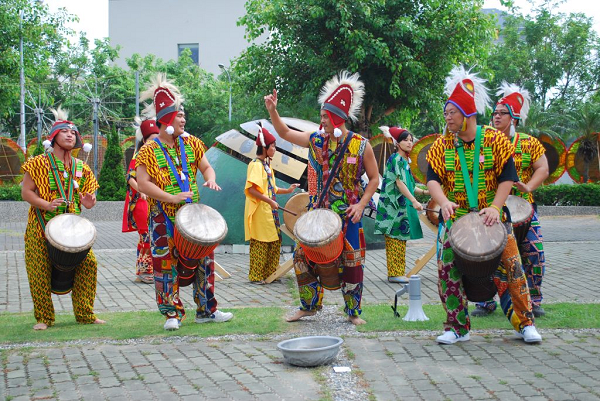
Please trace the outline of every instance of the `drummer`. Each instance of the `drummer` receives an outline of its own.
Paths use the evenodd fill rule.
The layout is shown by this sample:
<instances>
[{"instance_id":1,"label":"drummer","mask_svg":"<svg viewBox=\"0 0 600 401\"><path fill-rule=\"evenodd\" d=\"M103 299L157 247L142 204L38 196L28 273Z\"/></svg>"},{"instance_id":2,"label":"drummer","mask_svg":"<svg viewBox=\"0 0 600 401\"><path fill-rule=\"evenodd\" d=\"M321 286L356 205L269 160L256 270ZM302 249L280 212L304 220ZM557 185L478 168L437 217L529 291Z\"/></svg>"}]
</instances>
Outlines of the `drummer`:
<instances>
[{"instance_id":1,"label":"drummer","mask_svg":"<svg viewBox=\"0 0 600 401\"><path fill-rule=\"evenodd\" d=\"M415 193L430 194L427 190L415 187L415 183L410 167L409 155L413 145L413 136L408 130L398 127L381 126L380 128L386 138L391 139L396 149L386 162L380 198L377 207L377 214L374 234L384 235L385 240L388 282L405 284L409 282L405 275L406 259L406 240L423 238L421 227L417 211L422 211L424 206L414 197Z\"/></svg>"},{"instance_id":2,"label":"drummer","mask_svg":"<svg viewBox=\"0 0 600 401\"><path fill-rule=\"evenodd\" d=\"M280 251L282 238L280 229L279 212L279 206L276 200L276 194L288 194L294 191L300 184L293 184L287 189L277 187L275 180L275 172L271 166L271 161L276 151L276 139L267 129L257 125L258 132L256 140L257 150L257 158L248 164L247 175L244 191L246 197L244 219L245 239L250 242L250 259L249 278L250 282L258 284L265 284L268 277L275 272L279 264Z\"/></svg>"},{"instance_id":3,"label":"drummer","mask_svg":"<svg viewBox=\"0 0 600 401\"><path fill-rule=\"evenodd\" d=\"M445 92L449 97L444 107L446 126L445 132L432 145L426 157L428 163L427 184L432 197L439 204L447 229L457 219L466 214L472 209L477 210L485 225L505 224L508 234L508 241L494 278L503 311L515 329L517 336L527 342L540 342L542 338L535 328L527 283L510 223L501 223L503 217L502 208L514 182L518 181L512 156L513 148L509 140L499 131L487 126L477 126L477 113L485 112L489 99L483 80L460 66L454 68L446 80ZM448 230L443 237L443 247L438 257L438 269L440 297L448 318L444 324L445 333L437 337L437 343L448 344L469 340L470 320L468 312L468 304L463 285L462 276L454 262L454 253L449 243ZM473 170L480 170L475 176Z\"/></svg>"},{"instance_id":4,"label":"drummer","mask_svg":"<svg viewBox=\"0 0 600 401\"><path fill-rule=\"evenodd\" d=\"M531 203L534 211L531 221L531 225L524 241L518 244L523 266L527 279L535 317L544 316L546 311L540 306L543 298L541 289L543 277L545 270L545 257L543 247L541 228L532 192L540 186L550 173L544 147L537 138L523 133L516 133L516 127L525 124L530 104L530 95L527 90L516 85L503 82L497 93L503 97L497 102L492 114L494 127L504 133L514 146L514 159L519 180L512 189L511 194L521 197ZM496 302L491 300L486 302L477 303L473 315L485 316L493 312L496 308Z\"/></svg>"},{"instance_id":5,"label":"drummer","mask_svg":"<svg viewBox=\"0 0 600 401\"><path fill-rule=\"evenodd\" d=\"M340 267L341 288L345 306L344 310L350 322L356 325L367 323L360 317L363 285L364 262L366 245L361 220L364 209L377 189L379 178L377 163L372 149L367 139L347 129L346 121L355 120L360 110L364 93L364 85L359 79L359 73L352 75L344 70L327 82L320 92L319 101L322 106L320 114L321 126L317 132L298 132L287 127L277 112L277 93L275 89L272 94L265 96L265 105L275 128L282 138L299 146L309 148L308 175L309 209L316 208L324 191L322 207L328 208L339 214L346 230L343 252L338 259ZM323 286L319 283L314 264L307 260L302 249L298 248L294 255L294 266L299 289L301 305L299 310L286 320L291 322L315 314L322 308L323 294ZM360 184L360 178L365 170L370 181L364 190ZM326 189L328 178L337 158L341 161Z\"/></svg>"},{"instance_id":6,"label":"drummer","mask_svg":"<svg viewBox=\"0 0 600 401\"><path fill-rule=\"evenodd\" d=\"M55 117L55 121L44 144L47 148L45 153L30 159L23 164L24 176L22 186L22 198L30 204L27 227L25 234L25 261L29 284L34 307L34 315L37 322L33 327L34 330L44 330L55 323L55 313L51 295L51 280L52 266L49 257L45 238L44 227L52 217L64 213L73 213L80 214L82 205L90 210L96 203L95 191L100 188L94 174L86 163L72 156L72 150L82 147L82 141L76 126L68 120L68 113L60 108L52 111ZM76 321L83 324L102 324L106 322L98 319L93 311L96 292L97 276L97 263L93 250L90 250L86 258L76 269L71 296Z\"/></svg>"},{"instance_id":7,"label":"drummer","mask_svg":"<svg viewBox=\"0 0 600 401\"><path fill-rule=\"evenodd\" d=\"M215 181L216 174L205 156L206 147L202 141L184 131L186 121L182 104L183 100L178 89L166 79L165 74L158 74L152 81L151 86L140 96L141 100L154 99L143 112L148 115L156 115L159 132L158 137L144 145L138 154L136 167L138 188L149 197L151 243L156 297L159 310L165 317L164 330L178 330L185 316L185 310L179 295L179 277L176 270L177 258L173 251L173 232L175 215L188 198L196 204L199 200L196 176L198 169L205 179L204 186L216 191L222 190ZM223 312L217 309L217 301L214 295L214 253L200 261L193 285L194 299L197 305L195 323L218 322L226 322L233 318L233 313Z\"/></svg>"}]
</instances>

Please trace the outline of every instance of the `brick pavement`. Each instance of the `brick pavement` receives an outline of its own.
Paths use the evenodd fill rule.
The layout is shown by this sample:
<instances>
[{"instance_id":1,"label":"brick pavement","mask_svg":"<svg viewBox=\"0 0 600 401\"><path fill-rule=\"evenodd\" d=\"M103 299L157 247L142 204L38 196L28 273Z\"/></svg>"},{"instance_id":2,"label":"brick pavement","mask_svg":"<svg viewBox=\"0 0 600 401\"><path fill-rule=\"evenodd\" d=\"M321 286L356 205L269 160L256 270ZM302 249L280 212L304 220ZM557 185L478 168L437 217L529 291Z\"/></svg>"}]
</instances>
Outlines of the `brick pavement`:
<instances>
[{"instance_id":1,"label":"brick pavement","mask_svg":"<svg viewBox=\"0 0 600 401\"><path fill-rule=\"evenodd\" d=\"M116 343L94 342L87 344L9 348L2 351L3 374L0 383L0 394L7 399L85 399L181 399L276 400L317 399L327 394L335 400L353 399L344 387L327 390L328 381L319 380L318 375L332 377L331 368L305 369L285 365L275 346L281 338L264 336L259 341L251 336L237 342L226 339L195 340L175 338L165 342L149 340ZM526 346L507 330L496 333L474 333L470 342L448 347L437 346L431 333L390 333L362 336L346 325L340 325L346 342L340 360L353 368L353 377L362 383L362 394L370 394L375 400L518 399L544 400L573 399L600 399L596 384L600 378L600 330L566 332L559 330L543 330L544 342L537 346ZM570 217L547 217L542 220L548 264L544 287L547 302L599 302L600 221L596 215ZM98 239L94 247L99 263L97 311L156 310L152 286L133 283L134 247L138 236L134 233L121 234L119 222L97 222ZM217 254L217 261L234 276L216 284L221 308L268 305L296 306L297 295L288 289L288 281L293 281L291 273L280 283L260 287L247 283L248 254ZM0 312L28 312L32 310L23 259L24 222L0 223L0 275L5 278L0 297ZM368 304L390 303L398 286L386 282L385 251L380 249L367 251L364 300ZM421 273L424 302L438 303L435 265L431 260ZM426 232L426 239L409 242L407 257L408 267L433 244L433 234ZM325 294L326 309L335 315L342 302L339 292ZM70 296L54 297L56 311L71 311ZM320 319L316 318L297 326L298 333L314 333ZM189 308L193 305L190 288L183 288L184 302Z\"/></svg>"}]
</instances>

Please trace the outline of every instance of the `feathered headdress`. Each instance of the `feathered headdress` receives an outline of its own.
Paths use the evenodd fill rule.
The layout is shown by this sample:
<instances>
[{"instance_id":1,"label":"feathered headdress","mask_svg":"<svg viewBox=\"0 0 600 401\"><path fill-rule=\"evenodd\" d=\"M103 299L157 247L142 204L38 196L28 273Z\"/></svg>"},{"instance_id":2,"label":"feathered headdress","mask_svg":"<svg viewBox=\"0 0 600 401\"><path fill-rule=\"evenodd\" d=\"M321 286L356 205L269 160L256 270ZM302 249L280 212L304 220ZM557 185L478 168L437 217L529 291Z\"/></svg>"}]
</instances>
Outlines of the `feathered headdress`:
<instances>
[{"instance_id":1,"label":"feathered headdress","mask_svg":"<svg viewBox=\"0 0 600 401\"><path fill-rule=\"evenodd\" d=\"M530 108L531 97L528 89L522 88L515 84L510 84L504 81L503 80L496 94L497 96L501 96L501 98L496 105L502 104L506 106L511 114L512 118L520 120L524 125Z\"/></svg>"},{"instance_id":2,"label":"feathered headdress","mask_svg":"<svg viewBox=\"0 0 600 401\"><path fill-rule=\"evenodd\" d=\"M144 142L150 135L159 133L159 130L155 120L151 119L142 120L139 116L134 117L134 122L133 126L136 131L136 140L139 142Z\"/></svg>"},{"instance_id":3,"label":"feathered headdress","mask_svg":"<svg viewBox=\"0 0 600 401\"><path fill-rule=\"evenodd\" d=\"M166 79L165 73L160 73L151 79L151 84L140 96L140 101L152 99L152 103L145 106L142 114L151 115L155 115L158 122L167 125L167 133L172 134L174 130L171 126L173 120L178 112L183 110L182 104L184 100L178 88Z\"/></svg>"},{"instance_id":4,"label":"feathered headdress","mask_svg":"<svg viewBox=\"0 0 600 401\"><path fill-rule=\"evenodd\" d=\"M487 81L479 77L470 70L465 70L464 66L460 65L454 67L447 78L444 92L449 96L446 104L451 103L455 105L467 118L478 113L483 114L489 105L490 100L488 92L484 84Z\"/></svg>"},{"instance_id":5,"label":"feathered headdress","mask_svg":"<svg viewBox=\"0 0 600 401\"><path fill-rule=\"evenodd\" d=\"M68 121L68 111L64 110L60 106L56 109L50 109L54 116L55 120L51 128L47 141L44 141L45 148L48 148L54 144L54 140L57 134L63 129L68 129L76 131L76 142L74 148L81 148L83 145L78 129L72 121Z\"/></svg>"},{"instance_id":6,"label":"feathered headdress","mask_svg":"<svg viewBox=\"0 0 600 401\"><path fill-rule=\"evenodd\" d=\"M357 73L352 74L347 71L342 71L324 84L317 99L322 106L322 109L326 111L331 121L335 128L334 133L336 137L343 135L338 127L349 119L356 121L361 107L364 95L364 83L359 79L360 75Z\"/></svg>"},{"instance_id":7,"label":"feathered headdress","mask_svg":"<svg viewBox=\"0 0 600 401\"><path fill-rule=\"evenodd\" d=\"M392 140L394 146L397 146L398 142L400 142L402 137L404 133L408 133L407 134L406 136L410 135L406 129L400 127L396 127L380 126L379 129L383 132L384 136L384 137L389 138Z\"/></svg>"}]
</instances>

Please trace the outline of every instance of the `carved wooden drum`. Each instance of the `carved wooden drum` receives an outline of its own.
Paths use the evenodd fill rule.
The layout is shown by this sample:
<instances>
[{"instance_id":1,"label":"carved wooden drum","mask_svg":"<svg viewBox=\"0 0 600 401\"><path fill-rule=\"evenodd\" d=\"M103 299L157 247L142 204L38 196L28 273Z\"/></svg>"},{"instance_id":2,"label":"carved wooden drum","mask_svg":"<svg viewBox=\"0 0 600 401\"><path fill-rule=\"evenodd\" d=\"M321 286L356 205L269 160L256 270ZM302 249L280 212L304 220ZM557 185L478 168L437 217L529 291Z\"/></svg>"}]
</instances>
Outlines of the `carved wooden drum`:
<instances>
[{"instance_id":1,"label":"carved wooden drum","mask_svg":"<svg viewBox=\"0 0 600 401\"><path fill-rule=\"evenodd\" d=\"M293 232L304 251L307 258L313 262L319 264L324 264L331 263L339 257L343 249L343 242L342 221L338 214L329 209L319 208L310 211L301 216L295 223Z\"/></svg>"},{"instance_id":2,"label":"carved wooden drum","mask_svg":"<svg viewBox=\"0 0 600 401\"><path fill-rule=\"evenodd\" d=\"M509 195L506 201L506 205L509 210L514 234L517 244L521 244L525 239L530 228L534 212L533 206L524 198L512 195Z\"/></svg>"}]
</instances>

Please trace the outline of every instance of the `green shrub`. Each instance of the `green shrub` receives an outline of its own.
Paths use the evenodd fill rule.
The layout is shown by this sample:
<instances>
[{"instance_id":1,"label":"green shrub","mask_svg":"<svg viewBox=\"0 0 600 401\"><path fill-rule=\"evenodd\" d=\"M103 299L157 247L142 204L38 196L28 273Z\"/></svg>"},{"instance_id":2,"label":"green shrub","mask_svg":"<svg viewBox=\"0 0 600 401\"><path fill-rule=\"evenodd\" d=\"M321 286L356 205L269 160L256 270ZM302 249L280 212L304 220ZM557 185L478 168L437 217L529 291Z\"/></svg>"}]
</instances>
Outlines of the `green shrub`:
<instances>
[{"instance_id":1,"label":"green shrub","mask_svg":"<svg viewBox=\"0 0 600 401\"><path fill-rule=\"evenodd\" d=\"M573 184L549 185L541 186L532 194L538 206L600 206L600 185L596 183L590 184Z\"/></svg>"},{"instance_id":2,"label":"green shrub","mask_svg":"<svg viewBox=\"0 0 600 401\"><path fill-rule=\"evenodd\" d=\"M8 184L6 185L0 185L0 200L9 201L22 201L21 194L21 186L18 184Z\"/></svg>"},{"instance_id":3,"label":"green shrub","mask_svg":"<svg viewBox=\"0 0 600 401\"><path fill-rule=\"evenodd\" d=\"M108 144L103 164L99 176L98 180L100 187L96 198L100 201L124 201L126 192L126 187L125 172L123 166L123 155L119 143L117 131L113 130L108 136Z\"/></svg>"}]
</instances>

